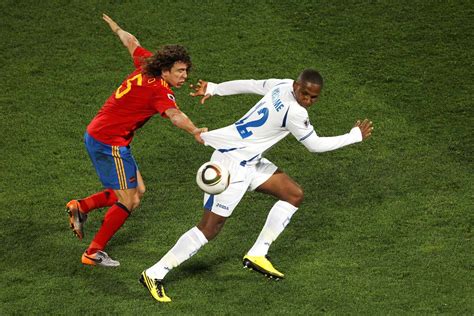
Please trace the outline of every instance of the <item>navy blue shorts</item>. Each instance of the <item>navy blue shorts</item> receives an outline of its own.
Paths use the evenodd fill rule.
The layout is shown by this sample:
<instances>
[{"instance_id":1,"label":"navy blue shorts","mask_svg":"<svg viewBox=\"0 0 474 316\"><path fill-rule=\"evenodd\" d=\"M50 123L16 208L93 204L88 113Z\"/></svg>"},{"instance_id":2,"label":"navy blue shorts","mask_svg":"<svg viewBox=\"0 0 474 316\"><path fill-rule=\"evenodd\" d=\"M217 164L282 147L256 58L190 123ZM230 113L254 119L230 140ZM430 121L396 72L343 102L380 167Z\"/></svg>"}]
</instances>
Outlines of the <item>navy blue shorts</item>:
<instances>
[{"instance_id":1,"label":"navy blue shorts","mask_svg":"<svg viewBox=\"0 0 474 316\"><path fill-rule=\"evenodd\" d=\"M101 182L105 188L122 190L136 188L137 186L137 174L138 168L129 146L113 146L102 143L95 139L86 132L84 136L84 140L87 151Z\"/></svg>"}]
</instances>

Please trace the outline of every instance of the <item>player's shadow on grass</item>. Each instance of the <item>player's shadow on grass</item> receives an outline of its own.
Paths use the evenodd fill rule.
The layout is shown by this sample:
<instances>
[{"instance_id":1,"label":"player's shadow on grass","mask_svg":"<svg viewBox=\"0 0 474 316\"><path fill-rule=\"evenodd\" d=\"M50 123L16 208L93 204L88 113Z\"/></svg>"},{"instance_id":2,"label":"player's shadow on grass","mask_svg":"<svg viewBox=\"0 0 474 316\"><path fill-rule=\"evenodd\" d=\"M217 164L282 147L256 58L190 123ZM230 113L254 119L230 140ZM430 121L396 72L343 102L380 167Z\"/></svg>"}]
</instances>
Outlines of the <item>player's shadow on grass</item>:
<instances>
[{"instance_id":1,"label":"player's shadow on grass","mask_svg":"<svg viewBox=\"0 0 474 316\"><path fill-rule=\"evenodd\" d=\"M184 263L173 271L170 275L170 281L177 282L195 276L213 274L220 263L222 263L221 258L217 258L211 261L200 259Z\"/></svg>"}]
</instances>

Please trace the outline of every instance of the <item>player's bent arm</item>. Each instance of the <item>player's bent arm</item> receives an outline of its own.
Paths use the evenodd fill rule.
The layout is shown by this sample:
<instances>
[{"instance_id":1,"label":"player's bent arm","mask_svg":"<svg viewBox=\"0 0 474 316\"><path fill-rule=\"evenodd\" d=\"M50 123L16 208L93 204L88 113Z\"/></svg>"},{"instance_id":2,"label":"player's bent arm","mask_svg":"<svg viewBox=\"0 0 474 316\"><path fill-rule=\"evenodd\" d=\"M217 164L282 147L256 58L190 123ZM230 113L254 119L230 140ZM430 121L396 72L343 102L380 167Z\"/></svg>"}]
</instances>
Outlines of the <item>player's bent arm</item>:
<instances>
[{"instance_id":1,"label":"player's bent arm","mask_svg":"<svg viewBox=\"0 0 474 316\"><path fill-rule=\"evenodd\" d=\"M361 130L357 127L353 127L349 133L343 135L330 137L319 137L313 129L312 133L310 135L306 136L302 139L300 141L310 152L314 152L318 153L335 150L339 148L359 142L361 142L363 138L362 137Z\"/></svg>"},{"instance_id":2,"label":"player's bent arm","mask_svg":"<svg viewBox=\"0 0 474 316\"><path fill-rule=\"evenodd\" d=\"M282 83L289 82L293 81L288 79L284 80L278 79L256 80L251 79L249 80L236 80L218 83L207 82L207 88L205 94L223 96L233 95L240 94L253 94L264 95L276 85Z\"/></svg>"},{"instance_id":3,"label":"player's bent arm","mask_svg":"<svg viewBox=\"0 0 474 316\"><path fill-rule=\"evenodd\" d=\"M179 128L184 130L189 133L195 136L196 140L199 142L203 143L199 136L197 137L200 133L206 130L206 129L199 128L195 126L193 122L190 120L186 114L175 108L171 108L167 110L166 109L165 113L169 118L173 125L174 125Z\"/></svg>"},{"instance_id":4,"label":"player's bent arm","mask_svg":"<svg viewBox=\"0 0 474 316\"><path fill-rule=\"evenodd\" d=\"M138 46L140 46L140 44L136 37L130 33L121 29L119 29L116 33L118 37L119 37L123 44L128 50L131 56L133 56L133 53Z\"/></svg>"}]
</instances>

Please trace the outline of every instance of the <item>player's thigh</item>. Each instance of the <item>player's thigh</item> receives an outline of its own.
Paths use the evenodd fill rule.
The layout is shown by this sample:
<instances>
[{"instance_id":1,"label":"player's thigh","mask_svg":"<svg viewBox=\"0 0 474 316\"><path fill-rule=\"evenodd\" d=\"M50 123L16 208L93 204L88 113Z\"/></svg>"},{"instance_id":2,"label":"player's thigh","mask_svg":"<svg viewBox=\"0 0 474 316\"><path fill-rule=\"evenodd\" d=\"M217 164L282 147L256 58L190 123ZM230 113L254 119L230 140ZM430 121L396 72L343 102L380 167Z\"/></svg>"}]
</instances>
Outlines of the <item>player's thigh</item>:
<instances>
[{"instance_id":1,"label":"player's thigh","mask_svg":"<svg viewBox=\"0 0 474 316\"><path fill-rule=\"evenodd\" d=\"M116 190L122 190L133 189L137 187L137 165L129 147L121 146L113 146L102 143L96 140L86 133L85 138L85 144L91 160L95 168L97 174L104 187Z\"/></svg>"},{"instance_id":2,"label":"player's thigh","mask_svg":"<svg viewBox=\"0 0 474 316\"><path fill-rule=\"evenodd\" d=\"M288 202L293 205L298 207L301 203L303 199L303 191L299 184L284 172L279 169L263 183L259 185L256 189L256 191L274 196L280 200Z\"/></svg>"}]
</instances>

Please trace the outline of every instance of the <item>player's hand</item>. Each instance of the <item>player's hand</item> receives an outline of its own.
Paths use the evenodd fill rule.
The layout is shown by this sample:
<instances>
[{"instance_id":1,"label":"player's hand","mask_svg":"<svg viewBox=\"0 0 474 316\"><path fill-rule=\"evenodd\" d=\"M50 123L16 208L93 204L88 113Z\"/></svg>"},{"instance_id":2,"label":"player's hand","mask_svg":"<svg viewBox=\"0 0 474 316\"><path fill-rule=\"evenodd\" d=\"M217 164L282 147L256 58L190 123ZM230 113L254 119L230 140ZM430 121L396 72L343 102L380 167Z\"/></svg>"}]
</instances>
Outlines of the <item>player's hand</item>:
<instances>
[{"instance_id":1,"label":"player's hand","mask_svg":"<svg viewBox=\"0 0 474 316\"><path fill-rule=\"evenodd\" d=\"M209 129L205 127L203 128L197 128L193 133L195 138L198 143L203 144L204 144L204 140L201 137L201 133L209 131L207 130Z\"/></svg>"},{"instance_id":2,"label":"player's hand","mask_svg":"<svg viewBox=\"0 0 474 316\"><path fill-rule=\"evenodd\" d=\"M365 119L361 122L359 119L356 123L354 127L359 127L359 128L361 131L363 140L366 139L371 136L373 129L374 129L372 121L367 120L369 119Z\"/></svg>"},{"instance_id":3,"label":"player's hand","mask_svg":"<svg viewBox=\"0 0 474 316\"><path fill-rule=\"evenodd\" d=\"M203 80L199 79L197 84L196 85L190 84L190 88L195 91L190 93L190 96L195 97L199 96L203 96L200 101L201 104L204 104L205 101L211 97L211 95L206 93L208 82Z\"/></svg>"},{"instance_id":4,"label":"player's hand","mask_svg":"<svg viewBox=\"0 0 474 316\"><path fill-rule=\"evenodd\" d=\"M107 15L104 12L102 17L105 22L107 22L111 29L114 33L118 33L116 32L121 29L119 25L112 19Z\"/></svg>"}]
</instances>

